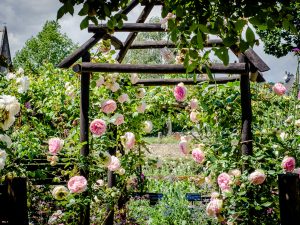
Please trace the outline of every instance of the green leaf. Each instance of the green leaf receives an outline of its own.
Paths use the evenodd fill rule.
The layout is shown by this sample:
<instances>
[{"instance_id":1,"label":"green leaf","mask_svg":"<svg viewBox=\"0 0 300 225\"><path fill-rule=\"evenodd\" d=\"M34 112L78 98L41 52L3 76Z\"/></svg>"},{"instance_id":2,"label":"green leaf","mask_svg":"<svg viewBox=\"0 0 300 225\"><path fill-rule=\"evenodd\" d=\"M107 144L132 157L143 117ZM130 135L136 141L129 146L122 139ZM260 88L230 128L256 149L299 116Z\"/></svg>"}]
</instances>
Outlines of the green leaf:
<instances>
[{"instance_id":1,"label":"green leaf","mask_svg":"<svg viewBox=\"0 0 300 225\"><path fill-rule=\"evenodd\" d=\"M229 61L229 58L228 49L224 47L220 47L222 48L215 48L214 51L218 58L222 61L224 65L228 65Z\"/></svg>"},{"instance_id":2,"label":"green leaf","mask_svg":"<svg viewBox=\"0 0 300 225\"><path fill-rule=\"evenodd\" d=\"M96 17L90 17L89 19L96 25L98 25L98 21Z\"/></svg>"},{"instance_id":3,"label":"green leaf","mask_svg":"<svg viewBox=\"0 0 300 225\"><path fill-rule=\"evenodd\" d=\"M210 80L214 80L213 75L208 65L205 65L206 72Z\"/></svg>"},{"instance_id":4,"label":"green leaf","mask_svg":"<svg viewBox=\"0 0 300 225\"><path fill-rule=\"evenodd\" d=\"M189 73L195 70L197 66L197 63L195 62L193 62L189 64L186 70L187 72L188 73Z\"/></svg>"},{"instance_id":5,"label":"green leaf","mask_svg":"<svg viewBox=\"0 0 300 225\"><path fill-rule=\"evenodd\" d=\"M236 22L234 25L236 30L238 31L242 31L247 22L245 21L247 20L243 20L241 19L237 21Z\"/></svg>"},{"instance_id":6,"label":"green leaf","mask_svg":"<svg viewBox=\"0 0 300 225\"><path fill-rule=\"evenodd\" d=\"M176 17L183 17L184 15L184 9L179 5L176 10Z\"/></svg>"},{"instance_id":7,"label":"green leaf","mask_svg":"<svg viewBox=\"0 0 300 225\"><path fill-rule=\"evenodd\" d=\"M83 16L87 15L88 14L89 6L86 2L83 6L83 8L79 11L78 15Z\"/></svg>"},{"instance_id":8,"label":"green leaf","mask_svg":"<svg viewBox=\"0 0 300 225\"><path fill-rule=\"evenodd\" d=\"M88 27L89 21L89 19L90 18L86 17L81 21L80 25L80 29L82 30Z\"/></svg>"},{"instance_id":9,"label":"green leaf","mask_svg":"<svg viewBox=\"0 0 300 225\"><path fill-rule=\"evenodd\" d=\"M203 44L202 33L199 31L198 30L197 37L197 43L199 48L202 49L204 48Z\"/></svg>"},{"instance_id":10,"label":"green leaf","mask_svg":"<svg viewBox=\"0 0 300 225\"><path fill-rule=\"evenodd\" d=\"M114 24L111 18L107 23L108 28L112 30L113 28L114 30Z\"/></svg>"},{"instance_id":11,"label":"green leaf","mask_svg":"<svg viewBox=\"0 0 300 225\"><path fill-rule=\"evenodd\" d=\"M263 205L261 206L268 207L272 205L272 202L266 202L260 205Z\"/></svg>"},{"instance_id":12,"label":"green leaf","mask_svg":"<svg viewBox=\"0 0 300 225\"><path fill-rule=\"evenodd\" d=\"M200 24L198 26L200 30L204 33L209 33L209 31L206 25Z\"/></svg>"},{"instance_id":13,"label":"green leaf","mask_svg":"<svg viewBox=\"0 0 300 225\"><path fill-rule=\"evenodd\" d=\"M68 1L65 5L67 11L73 16L74 12L74 8L70 1Z\"/></svg>"},{"instance_id":14,"label":"green leaf","mask_svg":"<svg viewBox=\"0 0 300 225\"><path fill-rule=\"evenodd\" d=\"M245 52L249 47L249 44L243 40L241 40L239 46L239 47L241 51L241 52Z\"/></svg>"},{"instance_id":15,"label":"green leaf","mask_svg":"<svg viewBox=\"0 0 300 225\"><path fill-rule=\"evenodd\" d=\"M110 16L111 12L109 8L105 3L104 6L104 12L107 17Z\"/></svg>"},{"instance_id":16,"label":"green leaf","mask_svg":"<svg viewBox=\"0 0 300 225\"><path fill-rule=\"evenodd\" d=\"M229 47L233 45L237 42L237 39L235 37L231 36L225 38L223 38L223 42L225 46Z\"/></svg>"},{"instance_id":17,"label":"green leaf","mask_svg":"<svg viewBox=\"0 0 300 225\"><path fill-rule=\"evenodd\" d=\"M250 43L251 46L255 41L255 35L252 29L248 26L247 30L246 31L246 39L248 43Z\"/></svg>"},{"instance_id":18,"label":"green leaf","mask_svg":"<svg viewBox=\"0 0 300 225\"><path fill-rule=\"evenodd\" d=\"M66 13L65 6L64 4L62 7L60 7L57 13L57 20L63 17L63 15Z\"/></svg>"}]
</instances>

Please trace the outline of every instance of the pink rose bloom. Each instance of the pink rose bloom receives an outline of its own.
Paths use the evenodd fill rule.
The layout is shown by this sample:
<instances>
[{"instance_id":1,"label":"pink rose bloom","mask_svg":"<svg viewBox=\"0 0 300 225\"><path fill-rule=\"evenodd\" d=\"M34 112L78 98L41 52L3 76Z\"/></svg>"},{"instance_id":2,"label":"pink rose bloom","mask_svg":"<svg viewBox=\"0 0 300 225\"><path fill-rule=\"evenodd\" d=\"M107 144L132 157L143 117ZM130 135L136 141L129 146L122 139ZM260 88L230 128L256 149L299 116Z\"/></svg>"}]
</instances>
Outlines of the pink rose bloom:
<instances>
[{"instance_id":1,"label":"pink rose bloom","mask_svg":"<svg viewBox=\"0 0 300 225\"><path fill-rule=\"evenodd\" d=\"M122 103L130 101L129 100L129 96L126 94L124 93L118 97L118 102L122 104Z\"/></svg>"},{"instance_id":2,"label":"pink rose bloom","mask_svg":"<svg viewBox=\"0 0 300 225\"><path fill-rule=\"evenodd\" d=\"M105 81L104 82L104 77L102 76L100 76L98 80L96 82L96 86L99 87L103 85Z\"/></svg>"},{"instance_id":3,"label":"pink rose bloom","mask_svg":"<svg viewBox=\"0 0 300 225\"><path fill-rule=\"evenodd\" d=\"M117 109L117 105L115 101L113 100L108 100L104 101L101 105L101 108L104 113L108 114L112 113Z\"/></svg>"},{"instance_id":4,"label":"pink rose bloom","mask_svg":"<svg viewBox=\"0 0 300 225\"><path fill-rule=\"evenodd\" d=\"M194 160L198 163L203 163L205 159L205 155L203 151L199 148L196 148L192 150L192 156Z\"/></svg>"},{"instance_id":5,"label":"pink rose bloom","mask_svg":"<svg viewBox=\"0 0 300 225\"><path fill-rule=\"evenodd\" d=\"M256 170L250 174L248 180L249 178L250 183L251 183L255 185L259 185L263 183L265 181L266 177L265 173L261 170Z\"/></svg>"},{"instance_id":6,"label":"pink rose bloom","mask_svg":"<svg viewBox=\"0 0 300 225\"><path fill-rule=\"evenodd\" d=\"M175 88L173 92L174 96L175 97L177 101L182 102L186 99L187 95L187 90L183 83L179 83Z\"/></svg>"},{"instance_id":7,"label":"pink rose bloom","mask_svg":"<svg viewBox=\"0 0 300 225\"><path fill-rule=\"evenodd\" d=\"M187 137L181 137L181 140L179 144L179 148L181 152L185 155L187 155L189 153L189 149L188 142L186 138Z\"/></svg>"},{"instance_id":8,"label":"pink rose bloom","mask_svg":"<svg viewBox=\"0 0 300 225\"><path fill-rule=\"evenodd\" d=\"M212 199L208 204L206 210L207 215L210 216L214 216L214 217L218 216L218 213L219 215L222 209L223 203L223 201L222 200L215 198L216 199Z\"/></svg>"},{"instance_id":9,"label":"pink rose bloom","mask_svg":"<svg viewBox=\"0 0 300 225\"><path fill-rule=\"evenodd\" d=\"M300 92L299 90L298 96L298 100L300 100Z\"/></svg>"},{"instance_id":10,"label":"pink rose bloom","mask_svg":"<svg viewBox=\"0 0 300 225\"><path fill-rule=\"evenodd\" d=\"M116 114L113 118L113 124L118 126L124 123L124 116L121 114Z\"/></svg>"},{"instance_id":11,"label":"pink rose bloom","mask_svg":"<svg viewBox=\"0 0 300 225\"><path fill-rule=\"evenodd\" d=\"M138 82L139 78L137 73L133 73L132 75L131 73L131 77L130 80L132 84L136 84Z\"/></svg>"},{"instance_id":12,"label":"pink rose bloom","mask_svg":"<svg viewBox=\"0 0 300 225\"><path fill-rule=\"evenodd\" d=\"M293 157L286 157L288 156L284 157L284 158L281 165L282 167L285 171L286 172L291 172L295 169L296 161L295 163L295 158Z\"/></svg>"},{"instance_id":13,"label":"pink rose bloom","mask_svg":"<svg viewBox=\"0 0 300 225\"><path fill-rule=\"evenodd\" d=\"M190 120L195 123L196 123L200 120L198 118L199 112L193 111L190 113Z\"/></svg>"},{"instance_id":14,"label":"pink rose bloom","mask_svg":"<svg viewBox=\"0 0 300 225\"><path fill-rule=\"evenodd\" d=\"M112 92L115 92L119 90L120 89L120 85L116 82L115 82L108 87Z\"/></svg>"},{"instance_id":15,"label":"pink rose bloom","mask_svg":"<svg viewBox=\"0 0 300 225\"><path fill-rule=\"evenodd\" d=\"M96 119L92 121L90 125L90 131L94 134L92 135L99 136L100 136L104 134L106 130L106 124L104 120L100 119Z\"/></svg>"},{"instance_id":16,"label":"pink rose bloom","mask_svg":"<svg viewBox=\"0 0 300 225\"><path fill-rule=\"evenodd\" d=\"M220 194L217 192L212 192L211 195L211 200L219 198Z\"/></svg>"},{"instance_id":17,"label":"pink rose bloom","mask_svg":"<svg viewBox=\"0 0 300 225\"><path fill-rule=\"evenodd\" d=\"M123 142L123 146L127 149L132 149L134 147L136 139L135 141L135 135L131 132L126 132L124 136L122 136Z\"/></svg>"},{"instance_id":18,"label":"pink rose bloom","mask_svg":"<svg viewBox=\"0 0 300 225\"><path fill-rule=\"evenodd\" d=\"M226 191L230 189L230 185L231 179L230 175L224 172L222 173L218 176L217 181L219 186L222 191Z\"/></svg>"},{"instance_id":19,"label":"pink rose bloom","mask_svg":"<svg viewBox=\"0 0 300 225\"><path fill-rule=\"evenodd\" d=\"M196 110L198 107L198 100L196 99L191 99L190 103L190 107L192 110Z\"/></svg>"},{"instance_id":20,"label":"pink rose bloom","mask_svg":"<svg viewBox=\"0 0 300 225\"><path fill-rule=\"evenodd\" d=\"M286 89L284 85L280 83L276 83L272 88L272 89L277 95L281 96L285 94L286 93Z\"/></svg>"},{"instance_id":21,"label":"pink rose bloom","mask_svg":"<svg viewBox=\"0 0 300 225\"><path fill-rule=\"evenodd\" d=\"M51 138L51 140L50 138L48 142L49 146L49 153L53 155L55 155L63 148L64 142L62 139L58 138Z\"/></svg>"},{"instance_id":22,"label":"pink rose bloom","mask_svg":"<svg viewBox=\"0 0 300 225\"><path fill-rule=\"evenodd\" d=\"M87 188L87 181L85 177L81 176L75 176L71 178L68 183L68 189L69 189L71 193L80 193L84 192Z\"/></svg>"},{"instance_id":23,"label":"pink rose bloom","mask_svg":"<svg viewBox=\"0 0 300 225\"><path fill-rule=\"evenodd\" d=\"M144 113L146 109L147 105L145 102L143 102L138 106L137 107L137 112L140 113Z\"/></svg>"},{"instance_id":24,"label":"pink rose bloom","mask_svg":"<svg viewBox=\"0 0 300 225\"><path fill-rule=\"evenodd\" d=\"M108 170L112 171L116 171L119 170L121 165L119 159L117 157L113 156L111 156L111 160L109 165L108 166Z\"/></svg>"}]
</instances>

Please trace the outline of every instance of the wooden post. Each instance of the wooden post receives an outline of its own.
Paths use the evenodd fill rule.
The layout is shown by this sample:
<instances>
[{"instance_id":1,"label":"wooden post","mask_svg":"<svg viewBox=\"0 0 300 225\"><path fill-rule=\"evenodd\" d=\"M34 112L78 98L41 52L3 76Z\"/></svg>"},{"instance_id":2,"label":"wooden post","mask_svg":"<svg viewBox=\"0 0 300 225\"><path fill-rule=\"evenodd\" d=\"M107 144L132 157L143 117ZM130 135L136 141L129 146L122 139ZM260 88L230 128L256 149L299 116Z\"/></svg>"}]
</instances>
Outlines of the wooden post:
<instances>
[{"instance_id":1,"label":"wooden post","mask_svg":"<svg viewBox=\"0 0 300 225\"><path fill-rule=\"evenodd\" d=\"M9 214L8 217L9 224L14 225L28 225L28 220L27 199L27 186L26 182L27 182L26 178L17 177L12 179L7 180L7 190L8 198L7 196L8 201L8 205L6 205Z\"/></svg>"},{"instance_id":2,"label":"wooden post","mask_svg":"<svg viewBox=\"0 0 300 225\"><path fill-rule=\"evenodd\" d=\"M250 87L249 74L247 68L245 72L240 75L240 85L241 97L242 119L242 124L241 145L241 150L243 155L252 155L253 151L252 136L251 126L252 118L251 95ZM242 63L247 63L247 60L243 54L239 54L239 62ZM247 161L244 166L245 167L244 169L248 168L247 167Z\"/></svg>"},{"instance_id":3,"label":"wooden post","mask_svg":"<svg viewBox=\"0 0 300 225\"><path fill-rule=\"evenodd\" d=\"M80 153L83 157L87 157L89 154L89 138L88 140L89 134L89 95L90 77L90 73L88 72L83 72L81 75L81 84L80 107L80 142L83 143L87 143L82 146ZM87 205L87 206L83 208L80 217L80 224L85 225L89 225L90 223L89 219L90 215L90 205ZM88 164L87 160L84 160L84 164L85 162L84 168L80 169L80 174L86 178L88 180L89 172ZM84 62L90 62L90 53L88 52L83 55L82 60ZM84 192L84 196L88 197L88 192Z\"/></svg>"},{"instance_id":4,"label":"wooden post","mask_svg":"<svg viewBox=\"0 0 300 225\"><path fill-rule=\"evenodd\" d=\"M299 175L297 174L290 173L286 174L279 174L278 177L279 193L280 213L281 221L281 225L298 225L300 220L300 182Z\"/></svg>"}]
</instances>

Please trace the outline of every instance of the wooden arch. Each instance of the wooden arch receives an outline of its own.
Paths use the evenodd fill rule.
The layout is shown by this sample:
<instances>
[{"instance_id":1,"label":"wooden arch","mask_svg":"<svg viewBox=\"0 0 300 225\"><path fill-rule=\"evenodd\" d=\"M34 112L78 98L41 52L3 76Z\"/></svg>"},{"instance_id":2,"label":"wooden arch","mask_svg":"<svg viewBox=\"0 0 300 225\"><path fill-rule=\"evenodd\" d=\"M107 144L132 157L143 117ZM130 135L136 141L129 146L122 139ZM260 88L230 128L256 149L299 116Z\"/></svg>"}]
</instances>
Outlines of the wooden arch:
<instances>
[{"instance_id":1,"label":"wooden arch","mask_svg":"<svg viewBox=\"0 0 300 225\"><path fill-rule=\"evenodd\" d=\"M187 73L183 65L143 65L121 64L125 56L127 52L131 49L172 48L176 47L174 43L167 41L156 41L134 42L138 32L167 32L157 23L144 23L151 11L155 5L163 5L162 1L142 1L143 9L140 15L135 23L124 23L123 27L114 29L115 32L130 32L125 41L123 42L116 37L110 34L107 24L99 25L89 25L88 32L95 34L75 51L63 60L58 66L60 68L68 68L72 66L74 71L81 74L81 89L80 112L80 141L87 143L81 147L81 154L85 157L89 155L89 142L88 138L89 130L89 94L90 76L92 72L113 72L166 74L170 73L175 74ZM231 77L216 78L215 80L199 79L195 81L191 79L144 79L139 81L137 85L142 84L146 86L173 85L182 82L189 85L195 85L201 82L207 81L213 84L221 84L238 80L240 81L242 116L242 125L241 148L242 154L247 155L252 155L252 135L251 128L252 114L251 103L250 82L249 77L250 73L257 76L256 82L265 82L262 73L270 69L256 53L251 48L242 53L235 45L230 48L239 59L239 63L231 63L227 66L220 64L212 64L210 68L211 72L223 74L225 73L238 74ZM89 50L101 39L110 39L113 46L119 51L116 57L116 59L120 64L91 63ZM118 14L127 14L139 4L139 0L132 0L125 9L119 11ZM82 211L81 224L89 225L89 206ZM220 38L206 41L205 47L221 46L224 44ZM115 183L115 178L113 173L108 171L108 186L113 187ZM113 224L113 211L110 211L104 224ZM88 179L88 168L86 167L79 172ZM200 71L191 72L201 73L205 72L205 67ZM115 154L115 150L110 150L109 154ZM82 63L76 63L81 57Z\"/></svg>"}]
</instances>

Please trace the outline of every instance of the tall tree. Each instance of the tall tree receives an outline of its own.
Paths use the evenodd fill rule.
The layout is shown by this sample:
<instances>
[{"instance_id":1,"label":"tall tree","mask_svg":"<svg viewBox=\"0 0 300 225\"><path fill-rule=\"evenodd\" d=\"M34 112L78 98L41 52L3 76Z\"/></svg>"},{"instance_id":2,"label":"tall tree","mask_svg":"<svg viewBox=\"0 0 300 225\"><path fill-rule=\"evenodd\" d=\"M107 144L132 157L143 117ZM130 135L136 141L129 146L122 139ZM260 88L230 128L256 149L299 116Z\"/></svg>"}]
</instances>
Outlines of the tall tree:
<instances>
[{"instance_id":1,"label":"tall tree","mask_svg":"<svg viewBox=\"0 0 300 225\"><path fill-rule=\"evenodd\" d=\"M13 63L16 68L21 67L26 70L30 70L35 73L37 73L38 69L44 62L51 63L55 65L57 64L64 58L74 50L77 47L67 35L60 32L60 26L57 22L53 21L47 21L43 27L42 31L38 33L36 37L32 37L32 38L26 41L25 46L21 50L17 52L14 58Z\"/></svg>"}]
</instances>

